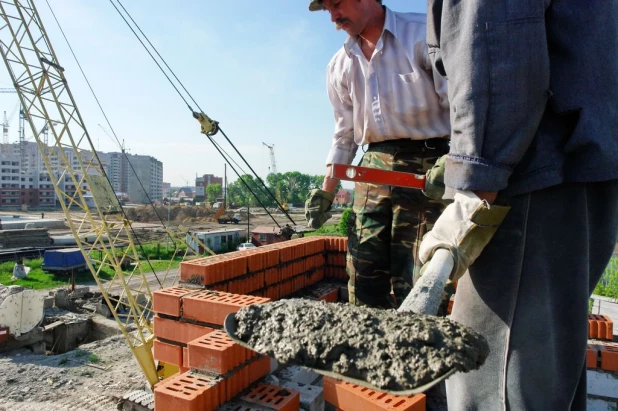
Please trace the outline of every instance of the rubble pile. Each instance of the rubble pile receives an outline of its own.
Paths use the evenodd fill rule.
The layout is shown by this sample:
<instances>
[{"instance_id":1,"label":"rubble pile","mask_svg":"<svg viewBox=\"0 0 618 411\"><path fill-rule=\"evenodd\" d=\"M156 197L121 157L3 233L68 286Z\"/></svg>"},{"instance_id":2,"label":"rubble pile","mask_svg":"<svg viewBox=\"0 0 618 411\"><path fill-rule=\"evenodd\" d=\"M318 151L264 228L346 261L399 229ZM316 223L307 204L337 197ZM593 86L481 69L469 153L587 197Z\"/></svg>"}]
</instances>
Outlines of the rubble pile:
<instances>
[{"instance_id":1,"label":"rubble pile","mask_svg":"<svg viewBox=\"0 0 618 411\"><path fill-rule=\"evenodd\" d=\"M0 230L0 248L10 248L33 247L44 247L51 246L53 242L49 234L47 229L16 229L12 230Z\"/></svg>"}]
</instances>

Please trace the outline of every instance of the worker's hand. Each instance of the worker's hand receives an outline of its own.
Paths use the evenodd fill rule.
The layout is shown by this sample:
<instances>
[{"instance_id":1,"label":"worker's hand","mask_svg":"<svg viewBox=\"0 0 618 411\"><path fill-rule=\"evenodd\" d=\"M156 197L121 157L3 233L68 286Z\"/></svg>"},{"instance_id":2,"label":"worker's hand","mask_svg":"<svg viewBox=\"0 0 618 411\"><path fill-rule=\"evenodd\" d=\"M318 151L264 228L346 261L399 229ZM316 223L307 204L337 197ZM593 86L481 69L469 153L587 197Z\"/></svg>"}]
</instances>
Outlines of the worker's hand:
<instances>
[{"instance_id":1,"label":"worker's hand","mask_svg":"<svg viewBox=\"0 0 618 411\"><path fill-rule=\"evenodd\" d=\"M431 169L426 172L426 176L425 187L422 191L425 196L433 200L437 201L446 205L452 203L452 200L445 200L442 198L445 193L445 184L444 182L445 166L447 155L444 155L438 159Z\"/></svg>"},{"instance_id":2,"label":"worker's hand","mask_svg":"<svg viewBox=\"0 0 618 411\"><path fill-rule=\"evenodd\" d=\"M436 222L432 230L426 234L421 243L419 250L419 257L423 265L430 260L437 249L442 248L449 249L454 259L454 266L450 277L451 281L456 281L461 278L468 268L478 257L489 242L511 208L507 206L489 205L487 201L481 199L471 192L457 192L453 204L448 205Z\"/></svg>"},{"instance_id":3,"label":"worker's hand","mask_svg":"<svg viewBox=\"0 0 618 411\"><path fill-rule=\"evenodd\" d=\"M305 203L305 213L307 221L307 226L316 229L320 228L332 215L329 211L334 200L334 194L320 189L313 189Z\"/></svg>"}]
</instances>

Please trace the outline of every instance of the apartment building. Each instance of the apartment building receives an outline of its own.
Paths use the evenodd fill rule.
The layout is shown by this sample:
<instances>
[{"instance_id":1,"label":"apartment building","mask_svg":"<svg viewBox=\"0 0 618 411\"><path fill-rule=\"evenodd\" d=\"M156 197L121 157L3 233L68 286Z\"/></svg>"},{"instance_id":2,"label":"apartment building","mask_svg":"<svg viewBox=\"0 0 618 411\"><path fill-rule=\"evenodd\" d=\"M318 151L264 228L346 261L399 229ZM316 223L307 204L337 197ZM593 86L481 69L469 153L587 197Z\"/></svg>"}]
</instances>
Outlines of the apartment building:
<instances>
[{"instance_id":1,"label":"apartment building","mask_svg":"<svg viewBox=\"0 0 618 411\"><path fill-rule=\"evenodd\" d=\"M151 156L131 155L116 152L108 153L99 152L95 153L88 151L81 151L79 156L70 148L49 147L47 156L53 177L51 178L37 144L33 142L25 142L22 149L19 144L0 144L0 207L20 207L24 205L32 207L55 207L58 201L52 180L57 180L61 190L69 196L74 196L78 185L87 192L89 187L82 173L84 167L89 175L100 175L99 160L114 192L122 199L128 198L133 202L148 203L148 197L153 200L163 198L163 172L162 163ZM71 167L63 167L68 163Z\"/></svg>"},{"instance_id":2,"label":"apartment building","mask_svg":"<svg viewBox=\"0 0 618 411\"><path fill-rule=\"evenodd\" d=\"M197 177L195 181L195 197L197 201L203 201L206 196L206 189L209 185L214 184L219 184L223 186L223 177L217 177L211 174L205 174L201 177Z\"/></svg>"},{"instance_id":3,"label":"apartment building","mask_svg":"<svg viewBox=\"0 0 618 411\"><path fill-rule=\"evenodd\" d=\"M150 156L128 154L127 159L130 164L128 174L128 197L131 202L143 204L147 204L154 200L161 200L163 197L163 164L155 158Z\"/></svg>"}]
</instances>

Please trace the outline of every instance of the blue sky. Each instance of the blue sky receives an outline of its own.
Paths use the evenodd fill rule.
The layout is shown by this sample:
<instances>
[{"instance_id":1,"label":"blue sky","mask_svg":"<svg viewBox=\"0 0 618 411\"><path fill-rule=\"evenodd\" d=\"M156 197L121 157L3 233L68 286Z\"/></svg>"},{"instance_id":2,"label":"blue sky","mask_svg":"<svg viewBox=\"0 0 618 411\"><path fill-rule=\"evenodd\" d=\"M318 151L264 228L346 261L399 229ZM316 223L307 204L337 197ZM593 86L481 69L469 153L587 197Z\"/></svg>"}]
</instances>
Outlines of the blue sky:
<instances>
[{"instance_id":1,"label":"blue sky","mask_svg":"<svg viewBox=\"0 0 618 411\"><path fill-rule=\"evenodd\" d=\"M325 92L325 69L329 60L345 40L347 34L335 30L327 12L308 12L308 0L273 0L266 2L243 0L225 1L203 0L122 0L124 5L201 107L210 117L218 121L227 135L260 176L267 175L269 164L269 151L262 143L274 144L278 172L295 170L310 174L324 174L324 161L332 140L333 122L331 108ZM193 184L196 174L223 174L223 160L199 129L198 123L108 1L104 0L48 0L55 13L114 129L131 153L152 155L164 163L164 180L174 185ZM117 145L97 125L106 123L55 22L45 1L37 0L37 7L94 144L101 151L119 151ZM384 4L397 11L426 12L426 2L418 0L385 0ZM18 100L14 94L0 94L0 112L12 110ZM0 70L0 87L12 87L3 64ZM17 140L17 115L10 127L10 141ZM223 143L223 137L219 134L214 138ZM237 177L228 171L229 181Z\"/></svg>"}]
</instances>

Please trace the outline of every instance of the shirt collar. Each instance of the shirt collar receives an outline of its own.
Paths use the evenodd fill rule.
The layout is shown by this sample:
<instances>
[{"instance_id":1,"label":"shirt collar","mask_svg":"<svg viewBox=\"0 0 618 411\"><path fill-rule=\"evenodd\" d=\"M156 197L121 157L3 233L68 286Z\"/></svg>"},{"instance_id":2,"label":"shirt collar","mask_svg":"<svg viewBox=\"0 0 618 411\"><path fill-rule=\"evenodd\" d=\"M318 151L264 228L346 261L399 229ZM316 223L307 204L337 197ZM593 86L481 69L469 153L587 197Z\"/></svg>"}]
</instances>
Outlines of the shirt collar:
<instances>
[{"instance_id":1,"label":"shirt collar","mask_svg":"<svg viewBox=\"0 0 618 411\"><path fill-rule=\"evenodd\" d=\"M385 10L385 19L383 31L377 44L375 49L381 49L383 45L384 32L386 31L390 32L393 37L397 38L397 26L396 21L397 17L395 13L387 7L383 6ZM359 41L359 36L353 37L348 37L344 44L344 49L349 58L354 54L358 54L361 53Z\"/></svg>"}]
</instances>

